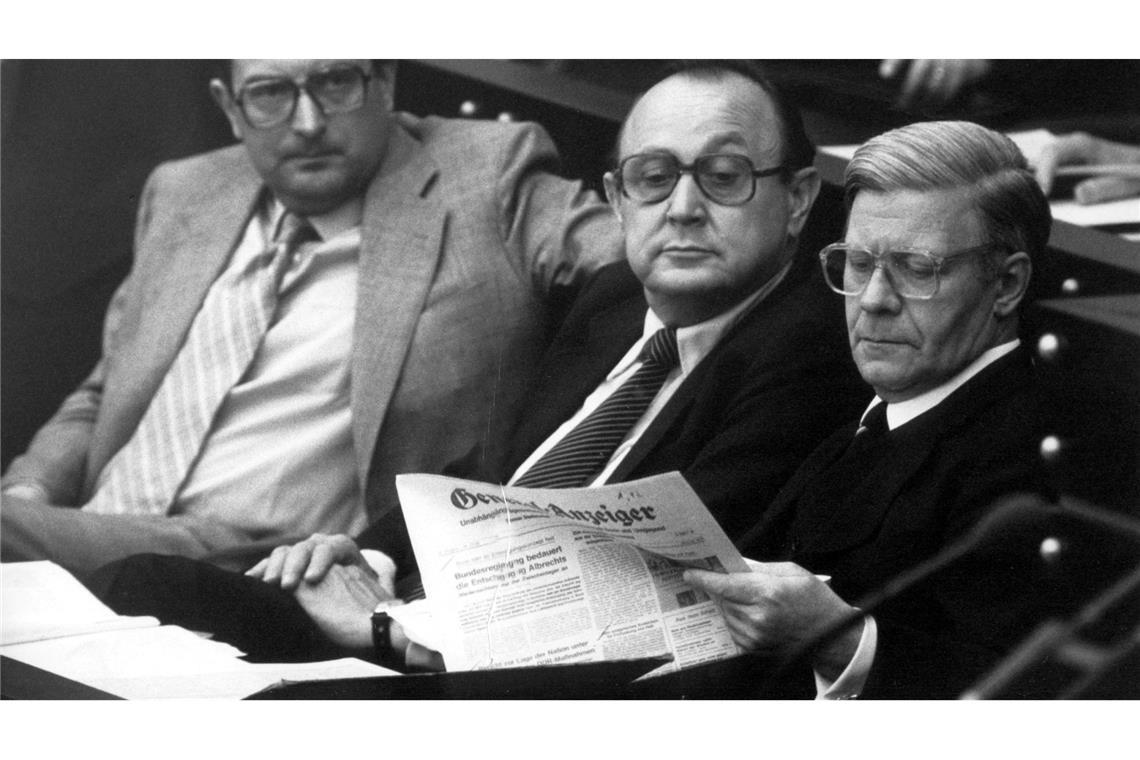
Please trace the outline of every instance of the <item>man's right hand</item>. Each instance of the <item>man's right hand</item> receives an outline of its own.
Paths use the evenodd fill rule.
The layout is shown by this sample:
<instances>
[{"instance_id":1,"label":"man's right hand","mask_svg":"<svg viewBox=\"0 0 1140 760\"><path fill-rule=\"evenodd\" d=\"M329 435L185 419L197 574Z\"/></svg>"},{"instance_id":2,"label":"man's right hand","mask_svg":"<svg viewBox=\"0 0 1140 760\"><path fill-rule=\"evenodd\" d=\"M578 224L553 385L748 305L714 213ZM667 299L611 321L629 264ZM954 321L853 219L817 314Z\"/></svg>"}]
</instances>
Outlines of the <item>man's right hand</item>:
<instances>
[{"instance_id":1,"label":"man's right hand","mask_svg":"<svg viewBox=\"0 0 1140 760\"><path fill-rule=\"evenodd\" d=\"M278 547L267 557L248 570L245 574L290 591L296 590L302 580L312 585L321 581L334 565L358 566L365 574L374 580L379 579L376 573L364 558L354 540L344 534L330 535L317 533L297 544Z\"/></svg>"}]
</instances>

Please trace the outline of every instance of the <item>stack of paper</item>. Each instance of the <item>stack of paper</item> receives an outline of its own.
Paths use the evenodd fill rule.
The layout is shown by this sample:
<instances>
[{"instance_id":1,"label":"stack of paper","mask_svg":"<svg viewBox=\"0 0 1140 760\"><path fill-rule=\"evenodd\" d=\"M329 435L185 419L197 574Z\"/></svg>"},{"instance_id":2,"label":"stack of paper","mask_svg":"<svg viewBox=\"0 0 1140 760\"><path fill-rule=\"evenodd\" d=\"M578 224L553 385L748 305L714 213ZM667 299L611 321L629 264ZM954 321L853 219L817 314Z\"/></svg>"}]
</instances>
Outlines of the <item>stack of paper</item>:
<instances>
[{"instance_id":1,"label":"stack of paper","mask_svg":"<svg viewBox=\"0 0 1140 760\"><path fill-rule=\"evenodd\" d=\"M354 658L320 663L280 664L252 664L239 659L243 652L227 644L213 641L176 626L161 626L155 618L119 616L99 601L71 575L50 561L0 564L0 654L126 698L242 698L282 682L391 675L395 672Z\"/></svg>"}]
</instances>

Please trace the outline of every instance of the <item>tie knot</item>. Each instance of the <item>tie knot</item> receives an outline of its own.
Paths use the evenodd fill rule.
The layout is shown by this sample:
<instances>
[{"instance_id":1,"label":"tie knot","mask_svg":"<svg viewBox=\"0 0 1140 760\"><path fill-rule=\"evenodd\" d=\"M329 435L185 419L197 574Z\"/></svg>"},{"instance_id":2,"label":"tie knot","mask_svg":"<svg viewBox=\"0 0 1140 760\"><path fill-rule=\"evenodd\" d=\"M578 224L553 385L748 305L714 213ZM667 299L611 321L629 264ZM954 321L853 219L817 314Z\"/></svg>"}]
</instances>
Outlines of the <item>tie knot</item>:
<instances>
[{"instance_id":1,"label":"tie knot","mask_svg":"<svg viewBox=\"0 0 1140 760\"><path fill-rule=\"evenodd\" d=\"M877 403L870 409L865 414L857 431L857 436L862 436L866 435L875 436L881 435L889 432L886 414L887 403Z\"/></svg>"},{"instance_id":2,"label":"tie knot","mask_svg":"<svg viewBox=\"0 0 1140 760\"><path fill-rule=\"evenodd\" d=\"M677 345L675 328L667 327L659 330L646 342L641 351L640 358L643 362L654 363L671 368L679 365L679 351Z\"/></svg>"},{"instance_id":3,"label":"tie knot","mask_svg":"<svg viewBox=\"0 0 1140 760\"><path fill-rule=\"evenodd\" d=\"M276 235L274 239L275 243L282 244L285 249L294 249L301 244L320 239L319 235L307 218L287 211L282 218Z\"/></svg>"}]
</instances>

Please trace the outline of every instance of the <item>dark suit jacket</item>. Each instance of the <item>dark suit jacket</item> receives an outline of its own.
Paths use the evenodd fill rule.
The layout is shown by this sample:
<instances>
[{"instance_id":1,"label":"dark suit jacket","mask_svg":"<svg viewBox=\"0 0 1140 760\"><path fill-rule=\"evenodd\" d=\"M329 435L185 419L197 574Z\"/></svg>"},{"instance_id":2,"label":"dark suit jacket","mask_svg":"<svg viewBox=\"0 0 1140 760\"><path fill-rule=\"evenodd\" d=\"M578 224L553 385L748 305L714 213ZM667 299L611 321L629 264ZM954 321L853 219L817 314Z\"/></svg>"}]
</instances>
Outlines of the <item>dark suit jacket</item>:
<instances>
[{"instance_id":1,"label":"dark suit jacket","mask_svg":"<svg viewBox=\"0 0 1140 760\"><path fill-rule=\"evenodd\" d=\"M613 483L676 470L681 471L732 539L751 526L808 453L843 421L860 413L871 395L856 373L847 344L841 298L827 290L814 257L800 254L781 284L744 316L686 379L611 476ZM496 463L477 452L448 468L448 474L502 483L555 429L572 416L642 333L647 307L642 287L625 262L605 267L585 286L544 358L504 460ZM363 533L360 545L385 551L404 570L413 564L402 516L394 514Z\"/></svg>"},{"instance_id":2,"label":"dark suit jacket","mask_svg":"<svg viewBox=\"0 0 1140 760\"><path fill-rule=\"evenodd\" d=\"M935 555L972 528L1001 496L1021 492L1052 495L1038 450L1041 439L1039 402L1029 354L1020 348L986 368L933 409L884 436L860 456L840 459L855 432L856 422L846 426L821 445L794 475L758 525L738 543L743 554L762 560L790 559L814 572L832 576L832 589L853 604L902 572ZM1000 545L979 548L968 558L874 611L880 637L871 675L863 693L866 697L953 697L960 693L1030 630L1031 570Z\"/></svg>"}]
</instances>

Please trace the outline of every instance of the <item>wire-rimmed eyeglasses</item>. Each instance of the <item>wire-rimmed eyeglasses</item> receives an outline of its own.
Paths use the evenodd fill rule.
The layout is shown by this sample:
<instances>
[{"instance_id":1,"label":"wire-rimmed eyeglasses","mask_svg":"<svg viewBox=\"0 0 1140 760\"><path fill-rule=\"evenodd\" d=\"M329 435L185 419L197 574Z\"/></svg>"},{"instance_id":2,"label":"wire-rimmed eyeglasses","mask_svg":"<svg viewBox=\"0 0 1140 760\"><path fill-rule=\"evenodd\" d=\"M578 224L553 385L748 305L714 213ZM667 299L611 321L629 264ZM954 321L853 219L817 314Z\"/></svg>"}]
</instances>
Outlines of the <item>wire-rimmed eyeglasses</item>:
<instances>
[{"instance_id":1,"label":"wire-rimmed eyeglasses","mask_svg":"<svg viewBox=\"0 0 1140 760\"><path fill-rule=\"evenodd\" d=\"M824 248L819 255L827 284L836 293L846 296L859 296L867 289L876 269L882 268L896 293L903 298L922 300L933 298L939 290L941 269L946 259L972 254L992 251L998 246L990 243L941 254L921 249L896 248L878 253L844 243L835 243Z\"/></svg>"}]
</instances>

